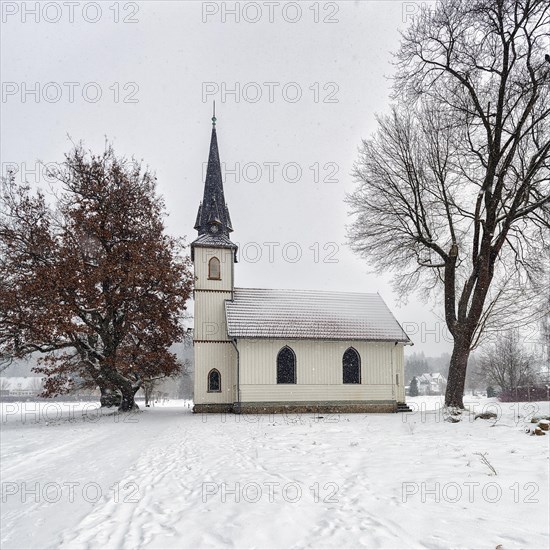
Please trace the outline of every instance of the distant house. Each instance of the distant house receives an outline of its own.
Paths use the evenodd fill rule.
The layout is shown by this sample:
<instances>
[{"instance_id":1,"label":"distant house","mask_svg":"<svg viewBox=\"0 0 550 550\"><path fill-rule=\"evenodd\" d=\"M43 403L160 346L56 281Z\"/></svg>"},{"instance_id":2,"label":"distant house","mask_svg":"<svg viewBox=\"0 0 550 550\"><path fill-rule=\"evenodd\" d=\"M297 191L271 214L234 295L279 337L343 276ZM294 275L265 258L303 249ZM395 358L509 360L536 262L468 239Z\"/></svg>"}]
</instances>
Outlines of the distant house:
<instances>
[{"instance_id":1,"label":"distant house","mask_svg":"<svg viewBox=\"0 0 550 550\"><path fill-rule=\"evenodd\" d=\"M444 393L447 383L447 379L443 377L441 373L425 373L420 376L417 376L419 393L421 395L440 395Z\"/></svg>"},{"instance_id":2,"label":"distant house","mask_svg":"<svg viewBox=\"0 0 550 550\"><path fill-rule=\"evenodd\" d=\"M29 376L31 377L4 377L0 378L0 397L35 397L43 391L43 381L42 377Z\"/></svg>"}]
</instances>

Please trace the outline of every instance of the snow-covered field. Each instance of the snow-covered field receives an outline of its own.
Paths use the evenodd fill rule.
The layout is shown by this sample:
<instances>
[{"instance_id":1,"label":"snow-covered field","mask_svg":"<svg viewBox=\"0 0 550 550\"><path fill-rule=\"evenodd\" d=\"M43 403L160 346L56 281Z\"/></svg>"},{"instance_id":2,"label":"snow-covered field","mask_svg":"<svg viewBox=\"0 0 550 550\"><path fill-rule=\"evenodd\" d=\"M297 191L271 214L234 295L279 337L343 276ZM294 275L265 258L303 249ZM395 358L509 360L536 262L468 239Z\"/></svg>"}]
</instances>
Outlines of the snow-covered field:
<instances>
[{"instance_id":1,"label":"snow-covered field","mask_svg":"<svg viewBox=\"0 0 550 550\"><path fill-rule=\"evenodd\" d=\"M173 402L130 415L99 415L96 404L42 403L3 403L1 423L1 548L93 548L457 548L478 549L549 548L549 436L527 436L525 418L549 412L549 403L496 404L493 400L470 400L477 413L488 406L499 414L497 421L468 418L457 424L443 421L439 398L421 397L408 399L417 412L410 414L303 415L271 416L193 415L185 402ZM477 453L482 453L497 472L496 476Z\"/></svg>"}]
</instances>

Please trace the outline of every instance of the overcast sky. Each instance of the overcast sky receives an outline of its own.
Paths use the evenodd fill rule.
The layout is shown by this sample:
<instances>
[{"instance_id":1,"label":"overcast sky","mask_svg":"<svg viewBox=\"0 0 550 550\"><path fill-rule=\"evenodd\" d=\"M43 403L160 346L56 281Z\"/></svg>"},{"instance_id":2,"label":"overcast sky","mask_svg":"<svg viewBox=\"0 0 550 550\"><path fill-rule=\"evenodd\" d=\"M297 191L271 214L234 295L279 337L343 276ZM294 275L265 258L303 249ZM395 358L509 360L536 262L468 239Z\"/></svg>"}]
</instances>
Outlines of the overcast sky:
<instances>
[{"instance_id":1,"label":"overcast sky","mask_svg":"<svg viewBox=\"0 0 550 550\"><path fill-rule=\"evenodd\" d=\"M346 247L347 208L343 197L355 187L350 173L362 138L370 137L376 127L375 114L388 111L392 52L398 48L400 28L418 11L420 3L395 1L285 2L197 2L193 1L42 3L33 2L2 2L1 55L2 97L1 154L2 172L15 163L19 169L19 178L46 188L48 183L36 161L59 162L72 145L67 136L101 152L106 137L114 143L117 154L140 158L155 171L169 211L168 230L173 235L187 236L188 243L196 236L193 226L202 191L211 129L212 103L216 99L220 153L225 169L225 192L234 227L233 239L242 249L236 271L236 286L380 292L415 343L413 350L435 356L452 348L437 304L423 304L411 296L407 305L397 303L390 276L369 275L370 266Z\"/></svg>"}]
</instances>

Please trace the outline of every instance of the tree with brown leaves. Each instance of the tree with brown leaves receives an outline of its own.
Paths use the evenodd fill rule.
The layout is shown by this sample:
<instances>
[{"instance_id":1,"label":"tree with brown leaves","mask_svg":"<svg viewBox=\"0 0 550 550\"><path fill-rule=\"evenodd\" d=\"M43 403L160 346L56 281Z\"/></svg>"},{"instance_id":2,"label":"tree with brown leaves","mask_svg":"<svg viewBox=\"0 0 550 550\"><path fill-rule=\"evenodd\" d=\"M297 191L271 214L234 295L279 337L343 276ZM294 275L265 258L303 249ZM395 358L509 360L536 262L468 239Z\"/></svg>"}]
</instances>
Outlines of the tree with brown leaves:
<instances>
[{"instance_id":1,"label":"tree with brown leaves","mask_svg":"<svg viewBox=\"0 0 550 550\"><path fill-rule=\"evenodd\" d=\"M395 104L389 116L379 118L379 130L371 140L365 140L355 172L359 187L349 198L355 220L348 233L354 250L372 261L378 271L394 271L396 289L405 296L419 289L439 302L454 343L445 398L446 405L461 408L469 355L491 323L500 331L511 324L518 326L534 308L533 302L550 292L544 276L550 239L550 64L549 60L550 3L546 0L444 0L424 9L404 33L396 58Z\"/></svg>"},{"instance_id":2,"label":"tree with brown leaves","mask_svg":"<svg viewBox=\"0 0 550 550\"><path fill-rule=\"evenodd\" d=\"M188 257L183 256L183 243L166 235L163 221L164 203L156 193L155 177L135 161L117 158L110 146L99 156L86 153L81 146L77 146L54 175L62 187L51 205L41 190L33 193L28 185L16 183L13 174L5 180L0 204L0 356L19 358L37 352L43 355L37 371L46 375L45 395L52 396L69 391L78 379L101 389L102 395L117 394L121 412L135 408L134 395L146 380L174 374L181 368L169 347L184 337L181 319L192 290L192 276Z\"/></svg>"}]
</instances>

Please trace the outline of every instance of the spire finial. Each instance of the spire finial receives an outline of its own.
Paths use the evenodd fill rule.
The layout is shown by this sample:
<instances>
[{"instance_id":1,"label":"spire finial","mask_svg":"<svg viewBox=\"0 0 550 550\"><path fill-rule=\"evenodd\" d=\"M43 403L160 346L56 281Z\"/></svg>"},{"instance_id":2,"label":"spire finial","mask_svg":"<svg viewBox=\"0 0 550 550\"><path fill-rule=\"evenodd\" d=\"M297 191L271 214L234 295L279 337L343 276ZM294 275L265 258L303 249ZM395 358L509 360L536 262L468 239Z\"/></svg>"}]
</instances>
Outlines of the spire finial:
<instances>
[{"instance_id":1,"label":"spire finial","mask_svg":"<svg viewBox=\"0 0 550 550\"><path fill-rule=\"evenodd\" d=\"M216 122L215 109L215 99L213 102L213 111L212 124L214 128L216 124Z\"/></svg>"}]
</instances>

